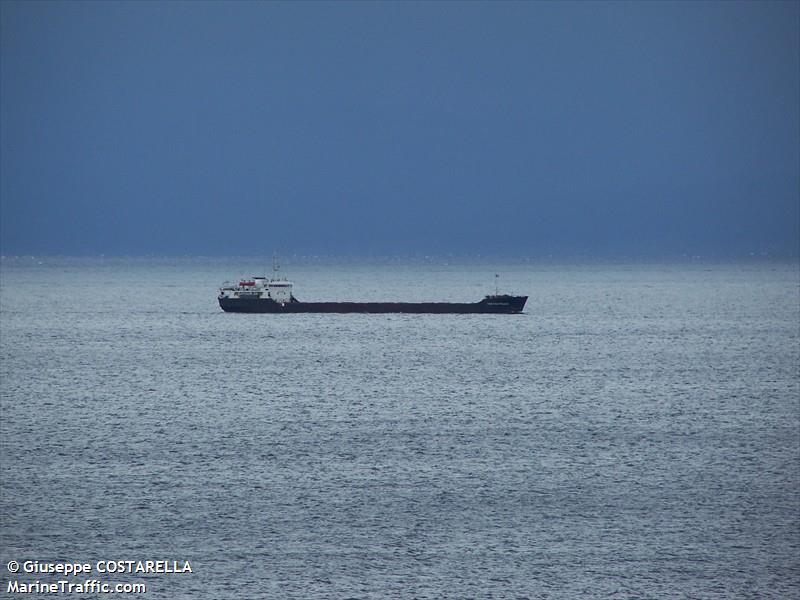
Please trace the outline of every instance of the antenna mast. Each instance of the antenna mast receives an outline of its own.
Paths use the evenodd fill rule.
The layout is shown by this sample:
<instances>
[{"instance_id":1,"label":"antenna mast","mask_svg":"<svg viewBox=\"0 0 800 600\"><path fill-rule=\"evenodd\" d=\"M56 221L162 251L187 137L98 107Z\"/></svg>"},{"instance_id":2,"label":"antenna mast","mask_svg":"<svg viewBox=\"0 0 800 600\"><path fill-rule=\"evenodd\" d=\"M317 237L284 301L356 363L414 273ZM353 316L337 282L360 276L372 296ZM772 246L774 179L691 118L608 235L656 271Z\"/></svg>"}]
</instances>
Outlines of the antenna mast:
<instances>
[{"instance_id":1,"label":"antenna mast","mask_svg":"<svg viewBox=\"0 0 800 600\"><path fill-rule=\"evenodd\" d=\"M274 253L273 255L272 266L274 277L277 278L277 274L279 271L280 266L277 259L277 255Z\"/></svg>"},{"instance_id":2,"label":"antenna mast","mask_svg":"<svg viewBox=\"0 0 800 600\"><path fill-rule=\"evenodd\" d=\"M495 295L498 296L499 294L499 274L497 273L495 273L495 277L496 291Z\"/></svg>"}]
</instances>

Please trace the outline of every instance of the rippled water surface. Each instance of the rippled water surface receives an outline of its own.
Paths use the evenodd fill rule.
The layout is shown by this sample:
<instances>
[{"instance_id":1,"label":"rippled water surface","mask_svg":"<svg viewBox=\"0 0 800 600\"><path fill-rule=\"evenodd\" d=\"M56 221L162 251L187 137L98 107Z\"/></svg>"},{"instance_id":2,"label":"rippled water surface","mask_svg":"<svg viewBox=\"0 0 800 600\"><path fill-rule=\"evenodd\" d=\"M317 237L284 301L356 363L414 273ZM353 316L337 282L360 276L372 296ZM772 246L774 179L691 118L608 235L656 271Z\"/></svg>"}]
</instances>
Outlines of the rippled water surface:
<instances>
[{"instance_id":1,"label":"rippled water surface","mask_svg":"<svg viewBox=\"0 0 800 600\"><path fill-rule=\"evenodd\" d=\"M250 259L4 259L0 265L1 474L0 581L6 594L8 561L190 560L194 574L104 577L109 581L143 581L149 598L800 598L800 281L797 264L764 262L647 264L466 260L286 260L298 298L310 300L477 300L493 288L496 271L502 288L530 295L524 315L239 315L220 312L215 291L222 280L264 270L263 262ZM19 575L19 581L55 581L51 576Z\"/></svg>"}]
</instances>

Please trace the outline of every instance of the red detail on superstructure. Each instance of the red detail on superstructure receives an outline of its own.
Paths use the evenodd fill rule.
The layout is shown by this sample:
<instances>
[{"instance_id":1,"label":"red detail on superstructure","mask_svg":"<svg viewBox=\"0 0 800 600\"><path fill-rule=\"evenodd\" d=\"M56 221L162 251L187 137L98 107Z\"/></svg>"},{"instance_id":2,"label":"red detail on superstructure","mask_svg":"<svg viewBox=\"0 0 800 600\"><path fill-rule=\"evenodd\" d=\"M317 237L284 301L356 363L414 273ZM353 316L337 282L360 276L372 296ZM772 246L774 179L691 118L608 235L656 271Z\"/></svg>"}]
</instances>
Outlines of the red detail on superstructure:
<instances>
[{"instance_id":1,"label":"red detail on superstructure","mask_svg":"<svg viewBox=\"0 0 800 600\"><path fill-rule=\"evenodd\" d=\"M249 286L253 286L255 285L255 281L240 281L239 284L240 286L245 287Z\"/></svg>"}]
</instances>

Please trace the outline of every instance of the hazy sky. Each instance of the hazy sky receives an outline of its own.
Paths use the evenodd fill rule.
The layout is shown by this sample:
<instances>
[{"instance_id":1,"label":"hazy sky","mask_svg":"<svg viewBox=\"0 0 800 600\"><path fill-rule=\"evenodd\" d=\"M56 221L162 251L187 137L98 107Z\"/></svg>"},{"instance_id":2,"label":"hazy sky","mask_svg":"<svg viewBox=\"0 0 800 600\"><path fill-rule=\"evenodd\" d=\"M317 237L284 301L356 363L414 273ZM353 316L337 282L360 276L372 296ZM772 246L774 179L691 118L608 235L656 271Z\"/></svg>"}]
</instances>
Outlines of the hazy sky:
<instances>
[{"instance_id":1,"label":"hazy sky","mask_svg":"<svg viewBox=\"0 0 800 600\"><path fill-rule=\"evenodd\" d=\"M353 254L490 253L511 255L798 254L800 247L800 4L796 2L471 3L3 2L0 77L0 248L4 254Z\"/></svg>"}]
</instances>

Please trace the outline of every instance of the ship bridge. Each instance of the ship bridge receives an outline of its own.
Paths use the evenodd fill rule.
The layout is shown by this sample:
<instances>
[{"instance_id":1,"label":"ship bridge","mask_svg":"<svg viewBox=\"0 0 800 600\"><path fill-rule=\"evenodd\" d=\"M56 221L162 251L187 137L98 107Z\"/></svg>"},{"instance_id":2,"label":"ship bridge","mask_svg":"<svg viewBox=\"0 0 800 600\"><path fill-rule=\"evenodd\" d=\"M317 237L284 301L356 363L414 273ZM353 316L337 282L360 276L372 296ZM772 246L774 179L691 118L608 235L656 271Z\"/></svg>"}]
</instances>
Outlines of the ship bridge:
<instances>
[{"instance_id":1,"label":"ship bridge","mask_svg":"<svg viewBox=\"0 0 800 600\"><path fill-rule=\"evenodd\" d=\"M277 302L282 303L292 302L292 295L293 283L286 280L273 280L275 279L267 281L267 296Z\"/></svg>"}]
</instances>

